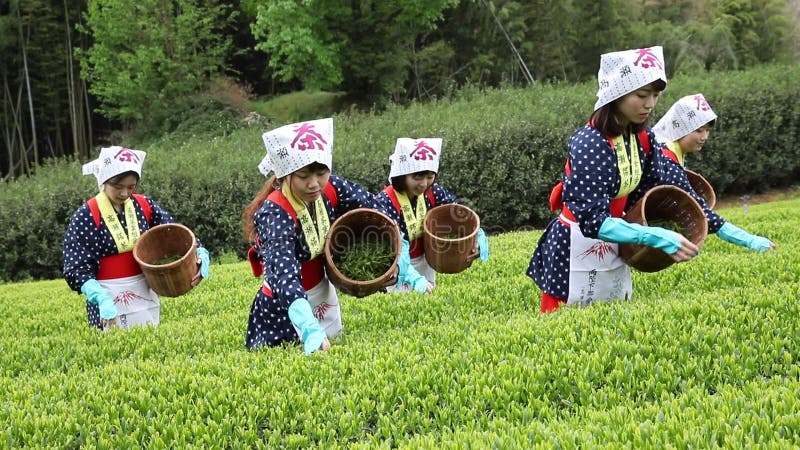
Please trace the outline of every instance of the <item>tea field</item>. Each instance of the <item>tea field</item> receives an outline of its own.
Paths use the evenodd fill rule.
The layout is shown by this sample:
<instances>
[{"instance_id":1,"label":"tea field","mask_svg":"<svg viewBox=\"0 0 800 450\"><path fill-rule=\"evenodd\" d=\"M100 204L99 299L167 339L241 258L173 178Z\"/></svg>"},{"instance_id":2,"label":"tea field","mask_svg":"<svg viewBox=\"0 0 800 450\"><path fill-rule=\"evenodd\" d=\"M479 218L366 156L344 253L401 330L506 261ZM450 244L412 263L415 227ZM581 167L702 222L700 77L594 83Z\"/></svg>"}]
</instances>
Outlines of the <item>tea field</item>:
<instances>
[{"instance_id":1,"label":"tea field","mask_svg":"<svg viewBox=\"0 0 800 450\"><path fill-rule=\"evenodd\" d=\"M296 344L249 353L243 345L250 304L259 284L245 263L212 265L212 277L184 297L163 299L161 326L127 332L98 333L87 327L83 298L70 291L63 280L0 285L0 448L454 448L688 448L796 448L800 439L800 199L721 210L722 215L744 229L774 239L779 249L766 254L753 253L710 236L697 259L654 274L634 273L635 300L539 314L539 290L524 273L540 231L514 232L490 237L492 256L459 275L442 275L432 295L379 294L359 299L341 296L345 329L328 353L306 357Z\"/></svg>"}]
</instances>

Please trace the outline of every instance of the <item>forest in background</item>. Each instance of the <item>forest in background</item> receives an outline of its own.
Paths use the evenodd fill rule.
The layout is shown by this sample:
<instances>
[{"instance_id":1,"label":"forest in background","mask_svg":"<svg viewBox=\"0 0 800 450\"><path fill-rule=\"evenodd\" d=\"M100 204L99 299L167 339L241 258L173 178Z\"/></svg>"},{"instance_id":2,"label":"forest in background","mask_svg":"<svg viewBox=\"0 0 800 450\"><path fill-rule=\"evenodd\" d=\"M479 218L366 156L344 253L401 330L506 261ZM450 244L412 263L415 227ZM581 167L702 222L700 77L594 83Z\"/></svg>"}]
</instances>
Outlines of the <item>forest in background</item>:
<instances>
[{"instance_id":1,"label":"forest in background","mask_svg":"<svg viewBox=\"0 0 800 450\"><path fill-rule=\"evenodd\" d=\"M493 87L522 86L537 83L583 82L595 78L600 54L609 51L655 45L664 46L668 75L723 70L741 70L767 63L796 63L800 57L800 0L621 0L587 1L433 0L424 2L389 0L241 0L232 2L189 0L1 0L0 5L0 67L2 111L0 115L0 179L7 181L31 174L34 168L49 158L67 156L89 159L98 145L124 142L134 129L139 137L155 137L179 128L182 122L206 115L213 119L223 112L244 116L246 99L271 97L300 90L339 92L351 107L367 109L449 96L464 86Z\"/></svg>"}]
</instances>

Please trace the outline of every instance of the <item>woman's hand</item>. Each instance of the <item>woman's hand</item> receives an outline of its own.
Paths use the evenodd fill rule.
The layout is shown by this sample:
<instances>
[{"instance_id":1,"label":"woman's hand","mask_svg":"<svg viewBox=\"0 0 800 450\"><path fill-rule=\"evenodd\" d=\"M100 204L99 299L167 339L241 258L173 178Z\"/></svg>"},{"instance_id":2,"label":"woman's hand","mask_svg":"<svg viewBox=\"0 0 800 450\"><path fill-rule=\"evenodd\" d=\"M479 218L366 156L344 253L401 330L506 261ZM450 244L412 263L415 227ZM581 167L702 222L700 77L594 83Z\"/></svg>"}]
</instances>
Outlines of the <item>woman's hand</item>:
<instances>
[{"instance_id":1,"label":"woman's hand","mask_svg":"<svg viewBox=\"0 0 800 450\"><path fill-rule=\"evenodd\" d=\"M699 247L690 241L680 233L674 233L678 238L680 242L681 246L678 251L674 253L669 255L675 262L681 262L688 261L699 254Z\"/></svg>"},{"instance_id":2,"label":"woman's hand","mask_svg":"<svg viewBox=\"0 0 800 450\"><path fill-rule=\"evenodd\" d=\"M209 278L210 260L210 253L206 249L202 247L198 247L196 251L197 263L198 269L197 273L193 276L191 284L194 287L198 285L202 280L204 278Z\"/></svg>"},{"instance_id":3,"label":"woman's hand","mask_svg":"<svg viewBox=\"0 0 800 450\"><path fill-rule=\"evenodd\" d=\"M202 261L199 259L196 260L197 267L197 271L193 277L192 276L191 285L193 287L195 287L202 281L203 277L201 273L201 269Z\"/></svg>"},{"instance_id":4,"label":"woman's hand","mask_svg":"<svg viewBox=\"0 0 800 450\"><path fill-rule=\"evenodd\" d=\"M100 319L100 323L103 330L107 331L114 328L118 326L118 316L111 319Z\"/></svg>"}]
</instances>

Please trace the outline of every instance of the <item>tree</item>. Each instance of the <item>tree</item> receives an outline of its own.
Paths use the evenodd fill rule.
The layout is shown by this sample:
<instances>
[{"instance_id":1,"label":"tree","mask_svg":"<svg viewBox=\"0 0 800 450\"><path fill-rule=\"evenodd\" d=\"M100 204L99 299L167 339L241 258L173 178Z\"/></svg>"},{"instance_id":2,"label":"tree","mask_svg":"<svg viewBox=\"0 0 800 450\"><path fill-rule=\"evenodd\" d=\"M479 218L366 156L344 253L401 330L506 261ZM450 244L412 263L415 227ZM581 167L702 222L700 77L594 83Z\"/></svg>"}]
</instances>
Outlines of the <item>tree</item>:
<instances>
[{"instance_id":1,"label":"tree","mask_svg":"<svg viewBox=\"0 0 800 450\"><path fill-rule=\"evenodd\" d=\"M79 36L74 40L74 24L79 18L83 0L21 0L0 4L0 11L0 70L2 107L0 131L5 149L0 155L0 171L3 179L11 179L23 174L27 175L42 160L48 157L78 154L87 151L91 144L91 127L85 83L79 79L77 70L72 59L72 46L84 46L84 39Z\"/></svg>"},{"instance_id":2,"label":"tree","mask_svg":"<svg viewBox=\"0 0 800 450\"><path fill-rule=\"evenodd\" d=\"M83 78L90 80L90 91L98 97L101 103L99 110L109 118L141 120L150 114L170 112L175 101L198 90L202 84L221 69L229 47L229 40L221 36L221 30L225 25L229 11L225 5L198 0L99 0L90 2L83 31L91 35L94 41L91 47L79 53Z\"/></svg>"},{"instance_id":3,"label":"tree","mask_svg":"<svg viewBox=\"0 0 800 450\"><path fill-rule=\"evenodd\" d=\"M434 28L446 7L457 4L458 0L406 1L398 0L274 0L259 6L257 19L253 26L253 33L259 42L256 47L270 54L270 64L279 80L300 79L305 87L311 89L342 89L358 97L370 101L401 92L411 67L415 39L422 33Z\"/></svg>"}]
</instances>

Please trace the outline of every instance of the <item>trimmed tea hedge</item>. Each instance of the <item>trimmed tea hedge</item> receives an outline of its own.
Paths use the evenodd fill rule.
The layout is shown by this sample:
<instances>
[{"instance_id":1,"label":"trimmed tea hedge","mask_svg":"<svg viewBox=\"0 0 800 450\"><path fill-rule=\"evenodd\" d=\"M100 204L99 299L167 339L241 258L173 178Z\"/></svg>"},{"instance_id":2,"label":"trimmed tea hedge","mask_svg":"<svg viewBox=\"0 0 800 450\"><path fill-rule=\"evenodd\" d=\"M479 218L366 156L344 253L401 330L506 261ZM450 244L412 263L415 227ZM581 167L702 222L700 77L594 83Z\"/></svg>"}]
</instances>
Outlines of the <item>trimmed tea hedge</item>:
<instances>
[{"instance_id":1,"label":"trimmed tea hedge","mask_svg":"<svg viewBox=\"0 0 800 450\"><path fill-rule=\"evenodd\" d=\"M530 88L482 91L467 88L453 99L391 108L381 113L355 113L335 116L334 172L358 182L377 192L386 182L389 169L388 159L397 137L444 137L443 159L440 170L440 182L481 215L483 225L490 233L544 226L551 216L547 206L547 195L563 169L567 141L573 130L585 122L593 107L595 87L593 83L580 85L536 85ZM746 193L797 182L800 173L800 91L800 67L775 66L738 72L675 78L662 96L658 109L660 115L679 97L702 91L720 118L709 143L699 155L689 156L687 165L705 175L719 193ZM264 152L260 137L262 126L237 130L221 138L166 139L149 146L142 189L171 211L177 220L191 227L215 255L234 252L243 257L246 248L239 233L239 212L264 181L256 167ZM0 280L59 277L61 240L70 212L95 191L93 179L80 176L80 164L72 160L40 168L32 179L0 185L0 228L11 231L0 235Z\"/></svg>"},{"instance_id":2,"label":"trimmed tea hedge","mask_svg":"<svg viewBox=\"0 0 800 450\"><path fill-rule=\"evenodd\" d=\"M62 280L0 285L0 346L0 446L11 448L392 448L568 448L583 447L680 448L692 446L788 448L800 441L800 347L796 324L800 309L800 199L750 207L750 212L723 209L722 214L743 228L773 238L778 251L759 255L710 236L697 259L654 274L634 273L635 300L538 314L540 292L524 273L539 232L515 232L491 237L492 258L457 275L440 275L438 288L430 295L377 294L359 299L341 295L344 330L327 354L304 355L299 345L271 348L251 353L243 348L250 303L261 282L249 275L248 264L212 265L212 277L182 298L164 299L160 327L105 334L88 329L82 297L71 293Z\"/></svg>"}]
</instances>

